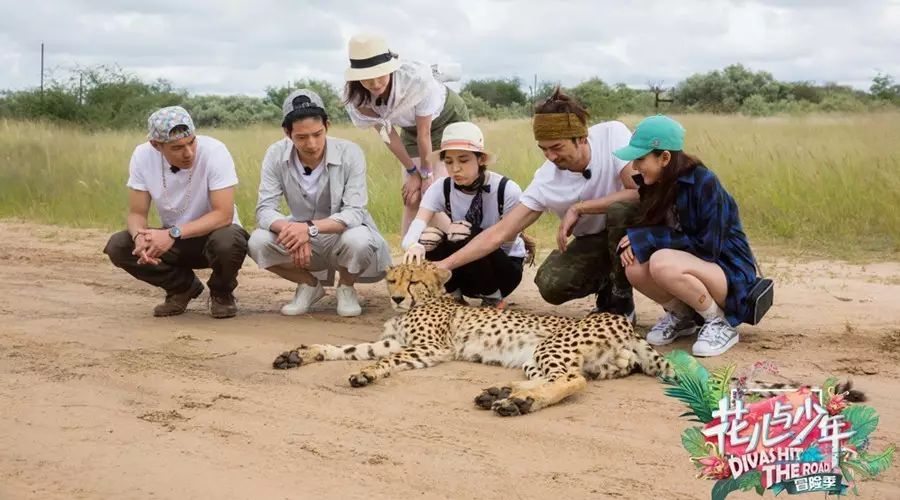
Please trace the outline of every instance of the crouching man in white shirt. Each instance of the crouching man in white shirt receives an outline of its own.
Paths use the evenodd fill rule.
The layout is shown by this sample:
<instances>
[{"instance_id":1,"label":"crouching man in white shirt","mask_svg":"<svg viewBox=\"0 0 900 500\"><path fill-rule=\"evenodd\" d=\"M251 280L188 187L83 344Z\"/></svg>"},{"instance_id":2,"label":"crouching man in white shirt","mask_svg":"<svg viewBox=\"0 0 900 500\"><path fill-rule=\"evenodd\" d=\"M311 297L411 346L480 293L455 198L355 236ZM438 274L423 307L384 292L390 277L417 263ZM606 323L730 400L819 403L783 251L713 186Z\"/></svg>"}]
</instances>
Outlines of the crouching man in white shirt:
<instances>
[{"instance_id":1,"label":"crouching man in white shirt","mask_svg":"<svg viewBox=\"0 0 900 500\"><path fill-rule=\"evenodd\" d=\"M391 263L389 248L367 210L366 164L361 148L354 143L327 135L329 121L321 98L312 91L301 89L290 94L283 103L283 127L286 137L270 146L263 160L256 213L258 228L252 233L249 244L249 255L260 267L298 284L293 300L281 308L282 315L304 315L325 293L322 283L333 283L333 271L339 271L339 282L336 290L338 315L358 316L361 310L354 283L381 281ZM278 211L283 196L291 213L288 217Z\"/></svg>"},{"instance_id":2,"label":"crouching man in white shirt","mask_svg":"<svg viewBox=\"0 0 900 500\"><path fill-rule=\"evenodd\" d=\"M602 122L587 128L587 113L581 105L558 90L548 100L536 108L533 121L534 135L547 160L536 172L533 180L522 194L518 205L496 224L482 232L463 248L436 264L440 267L451 270L483 257L530 226L545 212L553 212L561 219L557 235L557 247L541 265L534 279L543 298L555 305L596 293L596 305L592 312L607 312L627 316L634 322L633 292L616 251L616 245L625 233L626 226L635 221L639 197L636 184L632 177L635 173L630 164L613 156L613 151L628 144L632 134L625 125L616 121Z\"/></svg>"},{"instance_id":3,"label":"crouching man in white shirt","mask_svg":"<svg viewBox=\"0 0 900 500\"><path fill-rule=\"evenodd\" d=\"M127 230L116 233L110 238L104 251L113 263L138 279L166 290L166 300L154 308L154 316L171 316L183 313L190 301L200 295L204 288L193 269L213 268L207 284L210 290L210 314L215 318L235 317L237 309L232 291L237 287L237 276L246 255L248 234L240 225L234 201L234 187L238 182L233 159L224 144L213 138L195 134L194 123L185 109L176 106L159 109L148 119L149 141L138 146L133 153L129 168L129 213L127 217ZM151 200L156 207L163 229L148 229L148 216Z\"/></svg>"}]
</instances>

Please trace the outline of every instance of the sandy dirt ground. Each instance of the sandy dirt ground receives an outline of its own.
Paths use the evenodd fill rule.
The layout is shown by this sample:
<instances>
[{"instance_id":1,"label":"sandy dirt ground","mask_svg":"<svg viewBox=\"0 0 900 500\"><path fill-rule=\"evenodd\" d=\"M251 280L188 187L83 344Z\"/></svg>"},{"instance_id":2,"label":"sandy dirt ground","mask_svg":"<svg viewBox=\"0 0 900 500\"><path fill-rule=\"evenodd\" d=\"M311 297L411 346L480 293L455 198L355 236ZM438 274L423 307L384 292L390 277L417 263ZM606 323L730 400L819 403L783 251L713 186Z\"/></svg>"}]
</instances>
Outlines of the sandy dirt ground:
<instances>
[{"instance_id":1,"label":"sandy dirt ground","mask_svg":"<svg viewBox=\"0 0 900 500\"><path fill-rule=\"evenodd\" d=\"M642 375L590 384L588 390L544 411L518 418L502 418L474 407L472 397L494 382L523 376L502 368L457 362L400 374L363 389L351 389L346 378L366 362L329 362L281 372L270 368L276 354L305 342L355 343L376 339L383 321L392 316L382 284L361 287L366 312L359 318L339 319L331 291L310 316L287 318L277 312L293 294L291 286L246 262L237 293L241 313L235 319L215 320L208 317L205 292L181 317L154 319L150 312L162 294L110 265L101 252L107 233L0 221L0 498L89 499L168 498L448 498L708 498L712 483L693 478L695 471L681 447L679 434L689 424L676 417L683 411L656 380ZM801 263L775 259L769 251L764 268L778 279L777 304L761 327L741 326L742 343L722 357L703 362L709 367L735 362L743 366L758 360L774 360L784 377L819 384L830 374L851 378L882 416L873 444L877 450L900 439L900 262L861 265L822 261ZM579 316L589 309L590 299L553 309L541 300L529 278L513 297L517 308ZM876 480L861 483L861 499L900 499L900 465ZM660 311L641 296L638 305L639 327L646 332ZM663 350L690 348L691 339L683 339ZM756 494L736 493L728 498L756 498Z\"/></svg>"}]
</instances>

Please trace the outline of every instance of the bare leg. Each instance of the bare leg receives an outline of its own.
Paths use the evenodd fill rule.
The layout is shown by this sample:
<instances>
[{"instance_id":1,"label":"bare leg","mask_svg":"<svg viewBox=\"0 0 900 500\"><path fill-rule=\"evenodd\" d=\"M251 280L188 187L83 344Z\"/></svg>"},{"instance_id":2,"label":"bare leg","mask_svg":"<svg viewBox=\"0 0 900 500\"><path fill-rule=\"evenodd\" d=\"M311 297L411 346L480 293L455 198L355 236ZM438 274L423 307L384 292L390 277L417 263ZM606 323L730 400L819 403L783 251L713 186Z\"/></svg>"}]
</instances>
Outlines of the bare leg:
<instances>
[{"instance_id":1,"label":"bare leg","mask_svg":"<svg viewBox=\"0 0 900 500\"><path fill-rule=\"evenodd\" d=\"M266 268L266 270L271 272L294 283L302 284L306 284L310 286L315 286L318 281L309 271L289 264L283 264Z\"/></svg>"},{"instance_id":2,"label":"bare leg","mask_svg":"<svg viewBox=\"0 0 900 500\"><path fill-rule=\"evenodd\" d=\"M649 260L649 268L650 274L657 286L663 289L697 311L703 311L710 307L710 298L720 306L724 306L727 293L727 280L724 272L717 264L705 261L687 252L677 250L663 249L654 253Z\"/></svg>"},{"instance_id":3,"label":"bare leg","mask_svg":"<svg viewBox=\"0 0 900 500\"><path fill-rule=\"evenodd\" d=\"M337 284L347 286L353 286L358 278L359 274L350 274L345 267L339 267L339 280Z\"/></svg>"},{"instance_id":4,"label":"bare leg","mask_svg":"<svg viewBox=\"0 0 900 500\"><path fill-rule=\"evenodd\" d=\"M651 275L649 262L641 263L636 262L624 268L629 281L635 289L655 302L663 304L671 300L673 296L657 284Z\"/></svg>"}]
</instances>

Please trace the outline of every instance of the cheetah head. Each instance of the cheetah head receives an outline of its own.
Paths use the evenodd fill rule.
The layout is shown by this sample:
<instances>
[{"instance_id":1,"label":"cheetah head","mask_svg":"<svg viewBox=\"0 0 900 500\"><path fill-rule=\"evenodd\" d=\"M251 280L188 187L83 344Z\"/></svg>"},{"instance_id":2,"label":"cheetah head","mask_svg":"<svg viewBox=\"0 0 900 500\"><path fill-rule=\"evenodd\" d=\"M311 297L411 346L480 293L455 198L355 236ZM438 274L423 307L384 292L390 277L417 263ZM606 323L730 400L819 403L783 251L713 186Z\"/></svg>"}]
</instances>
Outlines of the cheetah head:
<instances>
[{"instance_id":1,"label":"cheetah head","mask_svg":"<svg viewBox=\"0 0 900 500\"><path fill-rule=\"evenodd\" d=\"M451 277L450 271L436 267L433 263L425 262L421 264L403 264L391 267L387 270L386 279L388 292L392 302L392 307L396 310L407 310L428 299L441 297L445 294L444 285Z\"/></svg>"}]
</instances>

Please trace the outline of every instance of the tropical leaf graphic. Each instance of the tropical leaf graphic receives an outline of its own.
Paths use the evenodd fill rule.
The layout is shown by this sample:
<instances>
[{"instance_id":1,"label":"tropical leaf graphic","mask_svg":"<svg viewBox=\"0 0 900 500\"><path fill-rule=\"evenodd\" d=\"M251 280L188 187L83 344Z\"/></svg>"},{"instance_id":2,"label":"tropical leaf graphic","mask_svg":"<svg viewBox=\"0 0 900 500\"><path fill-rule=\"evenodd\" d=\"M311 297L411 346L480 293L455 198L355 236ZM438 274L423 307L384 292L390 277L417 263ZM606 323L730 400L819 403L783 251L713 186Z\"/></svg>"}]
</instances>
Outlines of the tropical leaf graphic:
<instances>
[{"instance_id":1,"label":"tropical leaf graphic","mask_svg":"<svg viewBox=\"0 0 900 500\"><path fill-rule=\"evenodd\" d=\"M882 473L891 466L896 446L891 444L884 452L877 455L873 455L866 453L860 453L857 459L844 460L842 463L868 477L874 477Z\"/></svg>"},{"instance_id":2,"label":"tropical leaf graphic","mask_svg":"<svg viewBox=\"0 0 900 500\"><path fill-rule=\"evenodd\" d=\"M696 458L708 456L708 451L705 445L706 442L704 437L701 432L701 428L697 427L692 427L684 430L681 436L682 445L688 452L691 456Z\"/></svg>"},{"instance_id":3,"label":"tropical leaf graphic","mask_svg":"<svg viewBox=\"0 0 900 500\"><path fill-rule=\"evenodd\" d=\"M706 423L712 420L712 413L709 407L708 402L705 384L701 384L694 376L678 374L678 379L675 386L667 388L664 392L667 396L675 398L687 405L691 410L681 415L683 417L696 417L690 420Z\"/></svg>"},{"instance_id":4,"label":"tropical leaf graphic","mask_svg":"<svg viewBox=\"0 0 900 500\"><path fill-rule=\"evenodd\" d=\"M848 443L858 448L878 426L879 418L874 408L864 405L851 405L843 410L841 413L844 417L845 421L850 423L852 428L856 433L848 439Z\"/></svg>"},{"instance_id":5,"label":"tropical leaf graphic","mask_svg":"<svg viewBox=\"0 0 900 500\"><path fill-rule=\"evenodd\" d=\"M757 493L762 488L761 477L761 473L758 471L752 471L744 474L740 476L737 480L739 484L741 491L748 491L751 489L757 489Z\"/></svg>"},{"instance_id":6,"label":"tropical leaf graphic","mask_svg":"<svg viewBox=\"0 0 900 500\"><path fill-rule=\"evenodd\" d=\"M838 382L838 379L834 377L829 377L824 383L821 388L822 392L822 400L821 402L822 406L827 406L830 401L833 394L836 386Z\"/></svg>"},{"instance_id":7,"label":"tropical leaf graphic","mask_svg":"<svg viewBox=\"0 0 900 500\"><path fill-rule=\"evenodd\" d=\"M726 397L730 397L730 383L736 369L736 365L732 364L717 369L713 371L708 380L708 388L707 393L709 406L713 410L717 409L722 398Z\"/></svg>"},{"instance_id":8,"label":"tropical leaf graphic","mask_svg":"<svg viewBox=\"0 0 900 500\"><path fill-rule=\"evenodd\" d=\"M697 379L705 390L709 376L708 371L692 356L686 352L681 350L674 350L665 356L679 377L690 375Z\"/></svg>"}]
</instances>

